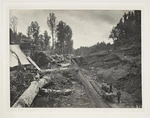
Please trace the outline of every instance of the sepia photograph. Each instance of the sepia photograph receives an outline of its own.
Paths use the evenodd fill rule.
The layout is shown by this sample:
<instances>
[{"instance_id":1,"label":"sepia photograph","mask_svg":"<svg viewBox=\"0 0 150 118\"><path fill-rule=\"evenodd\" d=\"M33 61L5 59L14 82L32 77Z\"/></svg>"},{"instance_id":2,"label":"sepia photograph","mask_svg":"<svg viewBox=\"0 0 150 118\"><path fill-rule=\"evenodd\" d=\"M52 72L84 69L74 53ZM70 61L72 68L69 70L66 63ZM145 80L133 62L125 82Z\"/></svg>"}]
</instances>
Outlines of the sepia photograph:
<instances>
[{"instance_id":1,"label":"sepia photograph","mask_svg":"<svg viewBox=\"0 0 150 118\"><path fill-rule=\"evenodd\" d=\"M143 81L141 69L141 26L142 16L141 18L142 11L137 9L129 10L95 10L89 9L85 10L67 9L62 10L46 9L9 9L9 54L10 62L9 60L10 80L10 107L13 108L135 108L139 109L143 107L142 94L142 83Z\"/></svg>"}]
</instances>

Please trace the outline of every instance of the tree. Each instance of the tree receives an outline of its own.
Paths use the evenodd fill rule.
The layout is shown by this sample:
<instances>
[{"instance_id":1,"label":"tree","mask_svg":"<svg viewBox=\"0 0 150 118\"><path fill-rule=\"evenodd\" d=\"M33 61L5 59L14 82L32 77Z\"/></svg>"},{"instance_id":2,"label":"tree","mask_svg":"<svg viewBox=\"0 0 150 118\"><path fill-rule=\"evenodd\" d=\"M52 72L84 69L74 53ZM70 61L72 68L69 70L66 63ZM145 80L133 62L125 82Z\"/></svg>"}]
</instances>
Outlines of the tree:
<instances>
[{"instance_id":1,"label":"tree","mask_svg":"<svg viewBox=\"0 0 150 118\"><path fill-rule=\"evenodd\" d=\"M17 33L17 17L16 16L12 16L10 19L10 28L12 29L13 33Z\"/></svg>"},{"instance_id":2,"label":"tree","mask_svg":"<svg viewBox=\"0 0 150 118\"><path fill-rule=\"evenodd\" d=\"M40 26L39 26L37 21L32 21L30 26L29 26L27 30L27 34L28 36L32 36L34 39L34 43L37 43L38 42L38 38Z\"/></svg>"},{"instance_id":3,"label":"tree","mask_svg":"<svg viewBox=\"0 0 150 118\"><path fill-rule=\"evenodd\" d=\"M33 41L32 39L31 48L31 55L30 55L33 60L35 52L35 51L38 47L38 45L39 41L38 43L39 36L38 38L39 32L40 26L39 26L37 21L32 21L30 26L28 26L27 33L28 37L32 36L31 37L35 39Z\"/></svg>"},{"instance_id":4,"label":"tree","mask_svg":"<svg viewBox=\"0 0 150 118\"><path fill-rule=\"evenodd\" d=\"M117 47L128 45L128 46L136 43L137 44L138 42L138 46L140 44L141 40L141 12L140 10L136 10L134 11L129 11L128 13L124 13L123 18L121 18L118 24L114 27L113 27L111 32L109 38L112 38L114 43L114 46Z\"/></svg>"},{"instance_id":5,"label":"tree","mask_svg":"<svg viewBox=\"0 0 150 118\"><path fill-rule=\"evenodd\" d=\"M50 40L49 42L50 36L48 36L48 32L46 31L44 31L45 44L47 46L51 45L50 44Z\"/></svg>"},{"instance_id":6,"label":"tree","mask_svg":"<svg viewBox=\"0 0 150 118\"><path fill-rule=\"evenodd\" d=\"M38 45L40 48L40 49L44 50L45 48L45 40L44 35L40 34L39 36Z\"/></svg>"},{"instance_id":7,"label":"tree","mask_svg":"<svg viewBox=\"0 0 150 118\"><path fill-rule=\"evenodd\" d=\"M16 16L12 16L10 19L10 27L9 31L10 35L10 43L12 44L13 43L17 44L20 42L16 39L18 38L17 35L17 17Z\"/></svg>"},{"instance_id":8,"label":"tree","mask_svg":"<svg viewBox=\"0 0 150 118\"><path fill-rule=\"evenodd\" d=\"M50 13L48 17L47 18L47 23L49 28L50 28L52 36L52 49L56 48L54 47L55 45L55 41L54 36L56 23L56 18L54 13Z\"/></svg>"},{"instance_id":9,"label":"tree","mask_svg":"<svg viewBox=\"0 0 150 118\"><path fill-rule=\"evenodd\" d=\"M9 32L10 44L13 44L14 43L13 38L14 40L13 36L13 32L11 28L9 28Z\"/></svg>"},{"instance_id":10,"label":"tree","mask_svg":"<svg viewBox=\"0 0 150 118\"><path fill-rule=\"evenodd\" d=\"M56 45L57 47L56 48L57 52L62 53L63 55L64 49L64 41L65 39L64 28L66 24L67 23L65 23L62 21L61 20L57 26L56 31L57 37L57 41Z\"/></svg>"},{"instance_id":11,"label":"tree","mask_svg":"<svg viewBox=\"0 0 150 118\"><path fill-rule=\"evenodd\" d=\"M66 54L71 53L72 53L73 47L73 41L71 40L72 38L72 30L69 25L66 25L66 23L62 21L61 20L57 26L56 31L57 37L56 48L57 52L62 53L60 54L68 53Z\"/></svg>"},{"instance_id":12,"label":"tree","mask_svg":"<svg viewBox=\"0 0 150 118\"><path fill-rule=\"evenodd\" d=\"M28 26L27 31L27 35L29 39L32 33L30 32L32 32L30 26Z\"/></svg>"},{"instance_id":13,"label":"tree","mask_svg":"<svg viewBox=\"0 0 150 118\"><path fill-rule=\"evenodd\" d=\"M70 54L68 53L72 53L73 44L73 40L71 40L72 38L72 28L71 30L70 26L66 25L64 29L65 37L64 43L64 47L65 51L64 49L65 53Z\"/></svg>"}]
</instances>

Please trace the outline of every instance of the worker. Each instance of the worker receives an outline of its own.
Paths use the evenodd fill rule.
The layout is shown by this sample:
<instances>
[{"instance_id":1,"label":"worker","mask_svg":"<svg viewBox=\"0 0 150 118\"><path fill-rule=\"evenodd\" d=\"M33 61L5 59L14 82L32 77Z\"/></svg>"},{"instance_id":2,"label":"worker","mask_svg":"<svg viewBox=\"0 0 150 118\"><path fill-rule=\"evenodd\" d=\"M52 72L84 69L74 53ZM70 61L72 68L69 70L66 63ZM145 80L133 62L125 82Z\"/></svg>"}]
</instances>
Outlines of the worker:
<instances>
[{"instance_id":1,"label":"worker","mask_svg":"<svg viewBox=\"0 0 150 118\"><path fill-rule=\"evenodd\" d=\"M51 63L48 63L48 68L51 68Z\"/></svg>"},{"instance_id":2,"label":"worker","mask_svg":"<svg viewBox=\"0 0 150 118\"><path fill-rule=\"evenodd\" d=\"M102 89L105 90L106 82L105 84L103 79L102 84Z\"/></svg>"},{"instance_id":3,"label":"worker","mask_svg":"<svg viewBox=\"0 0 150 118\"><path fill-rule=\"evenodd\" d=\"M35 81L38 81L40 78L40 74L37 72L35 76Z\"/></svg>"},{"instance_id":4,"label":"worker","mask_svg":"<svg viewBox=\"0 0 150 118\"><path fill-rule=\"evenodd\" d=\"M109 87L109 91L111 94L112 90L112 83L110 83Z\"/></svg>"},{"instance_id":5,"label":"worker","mask_svg":"<svg viewBox=\"0 0 150 118\"><path fill-rule=\"evenodd\" d=\"M120 103L121 93L120 89L117 93L117 97L118 103Z\"/></svg>"}]
</instances>

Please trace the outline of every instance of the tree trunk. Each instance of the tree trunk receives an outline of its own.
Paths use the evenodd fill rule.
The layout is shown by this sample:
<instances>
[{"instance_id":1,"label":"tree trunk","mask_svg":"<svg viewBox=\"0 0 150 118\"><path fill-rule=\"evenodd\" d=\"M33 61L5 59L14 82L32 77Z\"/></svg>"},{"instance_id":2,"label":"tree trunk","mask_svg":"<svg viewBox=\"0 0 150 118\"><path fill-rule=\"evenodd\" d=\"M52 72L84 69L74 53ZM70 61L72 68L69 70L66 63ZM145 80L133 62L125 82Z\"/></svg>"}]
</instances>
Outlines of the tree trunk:
<instances>
[{"instance_id":1,"label":"tree trunk","mask_svg":"<svg viewBox=\"0 0 150 118\"><path fill-rule=\"evenodd\" d=\"M14 104L12 107L19 107L17 108L21 107L19 108L26 107L30 107L30 106L32 102L38 93L40 88L41 89L45 84L49 83L52 77L44 76L46 77L44 77L38 81L35 81L31 82L31 84L27 89L18 99ZM41 70L42 74L43 73L55 72L68 71L69 68L63 68L59 69L55 69ZM60 91L58 90L55 92L62 92L64 91Z\"/></svg>"},{"instance_id":2,"label":"tree trunk","mask_svg":"<svg viewBox=\"0 0 150 118\"><path fill-rule=\"evenodd\" d=\"M19 98L14 104L12 107L22 108L23 107L30 107L31 104L34 99L38 93L40 88L41 88L47 83L51 80L51 77L45 77L39 80L40 81L35 81L31 82L31 84L27 89Z\"/></svg>"},{"instance_id":3,"label":"tree trunk","mask_svg":"<svg viewBox=\"0 0 150 118\"><path fill-rule=\"evenodd\" d=\"M54 50L54 33L52 28L52 50Z\"/></svg>"},{"instance_id":4,"label":"tree trunk","mask_svg":"<svg viewBox=\"0 0 150 118\"><path fill-rule=\"evenodd\" d=\"M59 68L49 69L45 69L41 70L41 73L47 73L56 72L61 71L59 72L63 71L67 71L71 68L66 67L64 68Z\"/></svg>"},{"instance_id":5,"label":"tree trunk","mask_svg":"<svg viewBox=\"0 0 150 118\"><path fill-rule=\"evenodd\" d=\"M70 89L57 90L49 89L42 88L41 90L45 93L53 93L63 95L70 95L73 91Z\"/></svg>"}]
</instances>

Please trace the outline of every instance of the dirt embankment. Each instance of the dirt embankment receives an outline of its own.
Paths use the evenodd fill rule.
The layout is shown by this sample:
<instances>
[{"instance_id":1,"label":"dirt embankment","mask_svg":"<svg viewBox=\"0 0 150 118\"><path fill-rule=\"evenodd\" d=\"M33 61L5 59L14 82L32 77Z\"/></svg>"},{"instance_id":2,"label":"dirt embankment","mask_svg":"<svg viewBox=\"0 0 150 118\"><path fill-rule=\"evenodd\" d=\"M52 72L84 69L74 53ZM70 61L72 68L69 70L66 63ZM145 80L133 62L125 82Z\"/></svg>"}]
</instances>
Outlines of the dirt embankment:
<instances>
[{"instance_id":1,"label":"dirt embankment","mask_svg":"<svg viewBox=\"0 0 150 118\"><path fill-rule=\"evenodd\" d=\"M138 51L133 51L133 49L123 49L119 51L110 51L103 53L101 53L85 57L81 57L74 60L78 63L78 64L81 67L87 70L88 70L89 73L87 73L91 75L99 82L100 82L104 81L108 83L113 83L114 87L117 89L119 89L126 92L131 95L135 102L137 102L140 104L142 104L142 98L141 87L142 89L141 82L141 58L140 54L136 53Z\"/></svg>"}]
</instances>

